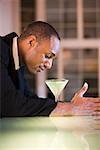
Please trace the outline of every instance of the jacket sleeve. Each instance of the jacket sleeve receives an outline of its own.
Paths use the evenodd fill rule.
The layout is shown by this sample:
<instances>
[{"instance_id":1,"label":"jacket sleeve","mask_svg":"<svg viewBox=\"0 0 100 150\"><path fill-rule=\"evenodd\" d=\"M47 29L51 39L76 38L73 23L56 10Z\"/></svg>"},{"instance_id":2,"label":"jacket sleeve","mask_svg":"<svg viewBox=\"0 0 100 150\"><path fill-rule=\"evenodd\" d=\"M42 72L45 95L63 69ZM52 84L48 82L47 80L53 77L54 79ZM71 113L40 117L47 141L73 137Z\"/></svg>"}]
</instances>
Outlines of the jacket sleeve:
<instances>
[{"instance_id":1,"label":"jacket sleeve","mask_svg":"<svg viewBox=\"0 0 100 150\"><path fill-rule=\"evenodd\" d=\"M1 74L1 106L1 117L20 116L49 116L49 115L54 108L55 108L57 104L54 100L46 98L47 99L40 98L36 96L34 97L28 97L24 95L24 94L17 90L16 90L15 86L14 86L12 81L8 74L8 72L6 68L5 64L1 64L0 70Z\"/></svg>"}]
</instances>

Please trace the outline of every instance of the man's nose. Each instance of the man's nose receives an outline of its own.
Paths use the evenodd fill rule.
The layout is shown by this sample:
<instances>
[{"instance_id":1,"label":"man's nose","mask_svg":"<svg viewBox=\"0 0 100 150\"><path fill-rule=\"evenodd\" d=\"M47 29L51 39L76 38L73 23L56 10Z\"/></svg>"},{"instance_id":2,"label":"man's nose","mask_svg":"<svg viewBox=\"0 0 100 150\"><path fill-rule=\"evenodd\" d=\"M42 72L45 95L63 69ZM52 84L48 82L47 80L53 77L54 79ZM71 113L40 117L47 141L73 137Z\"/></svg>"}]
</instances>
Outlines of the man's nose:
<instances>
[{"instance_id":1,"label":"man's nose","mask_svg":"<svg viewBox=\"0 0 100 150\"><path fill-rule=\"evenodd\" d=\"M52 65L53 60L51 59L47 59L49 60L46 60L44 64L47 69L49 69L53 66Z\"/></svg>"}]
</instances>

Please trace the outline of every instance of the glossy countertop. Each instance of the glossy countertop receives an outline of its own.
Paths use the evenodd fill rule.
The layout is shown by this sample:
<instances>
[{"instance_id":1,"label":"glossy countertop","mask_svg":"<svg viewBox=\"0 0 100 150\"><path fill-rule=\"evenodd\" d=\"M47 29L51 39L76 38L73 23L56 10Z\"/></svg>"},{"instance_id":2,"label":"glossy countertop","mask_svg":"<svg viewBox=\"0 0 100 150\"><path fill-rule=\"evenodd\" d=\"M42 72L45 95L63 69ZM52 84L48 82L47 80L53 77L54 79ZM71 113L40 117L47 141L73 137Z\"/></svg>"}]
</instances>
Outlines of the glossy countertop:
<instances>
[{"instance_id":1,"label":"glossy countertop","mask_svg":"<svg viewBox=\"0 0 100 150\"><path fill-rule=\"evenodd\" d=\"M11 118L4 118L0 120L0 150L100 150L100 118L98 117L91 116L75 117L70 116L68 117L41 117Z\"/></svg>"}]
</instances>

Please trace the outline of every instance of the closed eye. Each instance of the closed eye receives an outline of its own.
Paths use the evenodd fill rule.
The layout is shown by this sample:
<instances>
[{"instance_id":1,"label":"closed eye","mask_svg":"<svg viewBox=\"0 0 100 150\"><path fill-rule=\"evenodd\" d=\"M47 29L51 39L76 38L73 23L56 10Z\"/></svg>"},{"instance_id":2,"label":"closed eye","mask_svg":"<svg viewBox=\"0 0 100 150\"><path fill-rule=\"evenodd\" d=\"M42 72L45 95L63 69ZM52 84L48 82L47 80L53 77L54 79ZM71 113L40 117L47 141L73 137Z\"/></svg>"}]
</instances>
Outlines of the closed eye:
<instances>
[{"instance_id":1,"label":"closed eye","mask_svg":"<svg viewBox=\"0 0 100 150\"><path fill-rule=\"evenodd\" d=\"M49 54L45 54L45 58L50 59L54 59L55 58L55 54L53 53L47 53Z\"/></svg>"}]
</instances>

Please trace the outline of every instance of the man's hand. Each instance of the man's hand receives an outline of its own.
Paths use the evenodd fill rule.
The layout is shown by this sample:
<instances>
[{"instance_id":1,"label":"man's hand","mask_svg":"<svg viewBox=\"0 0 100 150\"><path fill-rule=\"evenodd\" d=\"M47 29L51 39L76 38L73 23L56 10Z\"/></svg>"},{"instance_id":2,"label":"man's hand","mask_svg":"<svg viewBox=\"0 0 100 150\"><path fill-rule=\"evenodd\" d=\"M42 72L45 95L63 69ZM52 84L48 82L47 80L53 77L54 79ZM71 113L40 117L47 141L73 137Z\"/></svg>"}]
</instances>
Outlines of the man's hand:
<instances>
[{"instance_id":1,"label":"man's hand","mask_svg":"<svg viewBox=\"0 0 100 150\"><path fill-rule=\"evenodd\" d=\"M84 95L88 88L88 84L86 83L85 83L82 88L78 91L72 99L73 100L69 103L65 102L64 103L58 102L58 103L55 109L51 112L50 116L63 116L74 115L72 116L76 115L74 116L81 115L79 116L84 115L100 115L100 98L84 97L82 96Z\"/></svg>"},{"instance_id":2,"label":"man's hand","mask_svg":"<svg viewBox=\"0 0 100 150\"><path fill-rule=\"evenodd\" d=\"M81 89L76 93L71 102L72 104L72 114L75 115L100 115L100 98L85 97L83 97L84 93L86 92L88 88L88 84L86 82Z\"/></svg>"}]
</instances>

